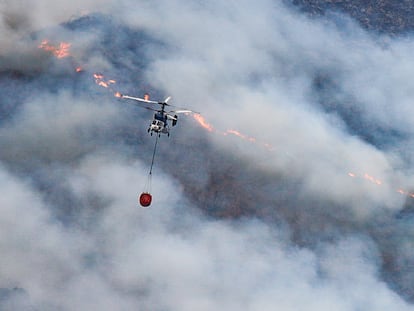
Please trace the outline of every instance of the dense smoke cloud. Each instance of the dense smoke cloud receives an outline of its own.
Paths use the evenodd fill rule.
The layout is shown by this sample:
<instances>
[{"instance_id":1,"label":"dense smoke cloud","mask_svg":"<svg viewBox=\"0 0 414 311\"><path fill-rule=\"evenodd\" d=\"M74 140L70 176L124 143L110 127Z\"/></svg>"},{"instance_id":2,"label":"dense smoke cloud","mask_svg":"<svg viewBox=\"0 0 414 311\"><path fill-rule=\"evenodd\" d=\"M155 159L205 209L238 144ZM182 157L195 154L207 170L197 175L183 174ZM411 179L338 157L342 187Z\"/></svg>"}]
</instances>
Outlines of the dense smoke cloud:
<instances>
[{"instance_id":1,"label":"dense smoke cloud","mask_svg":"<svg viewBox=\"0 0 414 311\"><path fill-rule=\"evenodd\" d=\"M33 31L38 31L46 27L56 27L61 23L66 22L70 19L96 11L97 9L102 12L107 10L110 1L97 1L93 0L77 1L65 1L59 2L47 0L36 1L24 0L11 1L9 0L4 0L0 2L1 20L1 30L3 34L14 35L22 34L26 35ZM6 35L5 39L9 39Z\"/></svg>"},{"instance_id":2,"label":"dense smoke cloud","mask_svg":"<svg viewBox=\"0 0 414 311\"><path fill-rule=\"evenodd\" d=\"M411 114L401 112L411 108L407 105L412 81L400 78L400 58L394 56L394 46L386 50L371 37L348 21L345 31L338 31L333 23L316 21L312 23L303 17L288 11L285 7L266 1L255 4L234 5L214 3L207 8L200 4L186 4L162 1L131 12L125 17L134 27L147 29L153 35L169 42L177 52L156 58L149 71L149 80L161 85L186 105L195 105L217 124L225 129L234 128L274 145L277 153L257 155L257 149L254 145L243 153L254 153L253 157L259 162L267 160L272 169L302 179L311 192L319 193L342 203L352 196L361 196L360 205L396 207L401 203L395 193L394 184L410 185L399 173L392 169L393 161L400 166L398 153L390 155L378 148L381 142L364 141L364 124L356 128L343 111L357 111L352 117L366 125L403 135L410 132ZM393 184L384 184L381 191L372 191L349 181L348 171L368 172L379 179ZM387 78L396 77L397 87L391 90L383 84L390 82L381 72L387 72ZM331 82L333 86L318 93L316 83L322 80L320 88ZM159 16L163 23L149 23L153 16ZM291 162L280 156L280 149L289 154ZM392 151L401 140L397 140L389 147ZM407 63L405 67L409 67L411 59L402 59ZM338 109L323 106L333 104L337 105ZM401 43L396 41L396 51ZM330 97L322 100L317 96ZM181 17L175 18L178 10ZM251 18L249 14L262 18ZM304 152L307 159L301 158Z\"/></svg>"},{"instance_id":3,"label":"dense smoke cloud","mask_svg":"<svg viewBox=\"0 0 414 311\"><path fill-rule=\"evenodd\" d=\"M285 310L412 310L413 291L411 266L413 241L412 216L404 206L410 199L412 152L407 146L413 133L410 99L412 92L410 39L379 37L365 32L346 17L336 16L337 20L312 20L277 1L198 2L160 1L82 2L82 10L74 3L2 2L2 31L9 43L0 54L1 90L8 95L1 103L0 134L1 227L0 307L16 310L149 310L262 310L278 308ZM150 209L137 209L136 197L146 183L153 140L146 135L147 111L123 104L111 94L115 89L133 95L148 89L157 96L173 95L174 104L199 111L215 129L211 132L205 131L189 116L182 116L170 139L161 139L152 184L153 204ZM71 40L71 56L60 61L37 47L47 34L54 40ZM101 71L118 82L106 90L95 84L91 73ZM72 70L82 64L81 74ZM20 55L21 44L28 50Z\"/></svg>"}]
</instances>

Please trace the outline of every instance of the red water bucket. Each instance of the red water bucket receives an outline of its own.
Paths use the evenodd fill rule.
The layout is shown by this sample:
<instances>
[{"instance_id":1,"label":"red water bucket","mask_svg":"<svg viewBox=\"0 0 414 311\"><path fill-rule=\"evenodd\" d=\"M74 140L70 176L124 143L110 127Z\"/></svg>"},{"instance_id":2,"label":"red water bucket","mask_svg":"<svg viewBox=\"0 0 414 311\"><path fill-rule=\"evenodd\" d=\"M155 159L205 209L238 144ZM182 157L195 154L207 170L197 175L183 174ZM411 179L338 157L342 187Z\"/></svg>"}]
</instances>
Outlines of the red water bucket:
<instances>
[{"instance_id":1,"label":"red water bucket","mask_svg":"<svg viewBox=\"0 0 414 311\"><path fill-rule=\"evenodd\" d=\"M140 194L139 201L139 202L141 206L146 207L150 206L152 199L152 195L150 193L144 192Z\"/></svg>"}]
</instances>

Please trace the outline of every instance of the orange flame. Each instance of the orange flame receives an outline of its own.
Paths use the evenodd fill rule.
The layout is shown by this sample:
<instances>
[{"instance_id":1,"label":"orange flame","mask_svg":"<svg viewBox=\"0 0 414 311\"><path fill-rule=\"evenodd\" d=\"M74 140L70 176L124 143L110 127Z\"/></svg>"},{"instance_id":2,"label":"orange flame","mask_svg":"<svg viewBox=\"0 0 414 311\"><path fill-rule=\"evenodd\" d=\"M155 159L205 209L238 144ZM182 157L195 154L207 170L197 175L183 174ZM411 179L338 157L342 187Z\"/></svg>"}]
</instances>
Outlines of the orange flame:
<instances>
[{"instance_id":1,"label":"orange flame","mask_svg":"<svg viewBox=\"0 0 414 311\"><path fill-rule=\"evenodd\" d=\"M48 40L43 40L38 47L53 54L56 57L60 59L63 58L70 56L70 54L69 50L71 45L70 43L62 42L57 47L50 44Z\"/></svg>"},{"instance_id":2,"label":"orange flame","mask_svg":"<svg viewBox=\"0 0 414 311\"><path fill-rule=\"evenodd\" d=\"M357 174L350 172L347 175L353 178L359 177L359 178L367 180L372 183L377 185L378 186L382 186L383 184L383 182L381 180L374 177L366 173L365 173L362 175L358 176ZM414 198L414 193L410 192L407 191L400 188L398 188L397 190L396 188L396 192L400 194Z\"/></svg>"},{"instance_id":3,"label":"orange flame","mask_svg":"<svg viewBox=\"0 0 414 311\"><path fill-rule=\"evenodd\" d=\"M383 183L380 180L376 179L375 178L371 176L366 173L364 174L364 178L368 180L373 183L377 183L375 184L380 185Z\"/></svg>"},{"instance_id":4,"label":"orange flame","mask_svg":"<svg viewBox=\"0 0 414 311\"><path fill-rule=\"evenodd\" d=\"M245 140L252 142L256 142L256 139L252 137L250 137L240 133L241 132L235 131L237 130L229 129L231 130L227 130L224 134L224 135L231 134L239 137Z\"/></svg>"},{"instance_id":5,"label":"orange flame","mask_svg":"<svg viewBox=\"0 0 414 311\"><path fill-rule=\"evenodd\" d=\"M116 81L112 79L108 80L105 81L104 78L105 78L103 74L95 73L94 72L93 76L95 79L95 83L99 85L100 86L107 88L112 84L115 84L116 82Z\"/></svg>"},{"instance_id":6,"label":"orange flame","mask_svg":"<svg viewBox=\"0 0 414 311\"><path fill-rule=\"evenodd\" d=\"M70 51L71 44L66 42L61 42L58 46L54 46L50 44L48 40L43 40L38 46L38 48L48 52L55 56L56 58L61 59L71 56ZM80 65L75 68L75 72L79 73L83 71L83 69Z\"/></svg>"},{"instance_id":7,"label":"orange flame","mask_svg":"<svg viewBox=\"0 0 414 311\"><path fill-rule=\"evenodd\" d=\"M214 130L213 126L206 121L200 114L193 114L194 119L204 128L208 131L211 132L215 131Z\"/></svg>"}]
</instances>

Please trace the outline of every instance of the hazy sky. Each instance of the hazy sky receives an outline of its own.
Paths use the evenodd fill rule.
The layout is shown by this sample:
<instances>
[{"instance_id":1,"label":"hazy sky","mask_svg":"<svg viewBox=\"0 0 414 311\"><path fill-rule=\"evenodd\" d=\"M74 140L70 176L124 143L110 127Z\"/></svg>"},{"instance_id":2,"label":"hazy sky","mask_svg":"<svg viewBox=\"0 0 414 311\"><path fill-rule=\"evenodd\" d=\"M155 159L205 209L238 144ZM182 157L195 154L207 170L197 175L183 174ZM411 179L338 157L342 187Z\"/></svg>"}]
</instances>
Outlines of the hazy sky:
<instances>
[{"instance_id":1,"label":"hazy sky","mask_svg":"<svg viewBox=\"0 0 414 311\"><path fill-rule=\"evenodd\" d=\"M411 100L414 80L411 76L414 61L411 37L391 38L368 33L344 16L336 15L330 19L311 19L276 1L162 1L107 1L68 2L36 1L0 1L1 15L0 31L5 39L0 50L0 86L3 93L0 123L0 179L2 187L0 225L0 288L25 290L0 299L0 304L11 310L246 310L411 310L414 296L412 262L413 220L409 213L400 214L408 200L412 185L413 155L411 145L414 130ZM189 116L181 118L170 139L161 139L152 185L153 203L150 209L138 209L137 198L146 183L153 139L145 132L150 115L131 106L124 105L93 82L92 73L101 71L118 80L111 90L133 92L138 83L133 76L163 96L172 94L174 104L199 111L214 128L212 132L205 131ZM72 59L59 60L37 47L47 34L56 42L70 39ZM89 21L70 28L59 24L98 12L105 14L104 22ZM238 209L245 217L230 219L209 216L200 211L207 206L217 212ZM72 68L80 64L85 68L78 76ZM211 191L211 185L219 185L220 192Z\"/></svg>"}]
</instances>

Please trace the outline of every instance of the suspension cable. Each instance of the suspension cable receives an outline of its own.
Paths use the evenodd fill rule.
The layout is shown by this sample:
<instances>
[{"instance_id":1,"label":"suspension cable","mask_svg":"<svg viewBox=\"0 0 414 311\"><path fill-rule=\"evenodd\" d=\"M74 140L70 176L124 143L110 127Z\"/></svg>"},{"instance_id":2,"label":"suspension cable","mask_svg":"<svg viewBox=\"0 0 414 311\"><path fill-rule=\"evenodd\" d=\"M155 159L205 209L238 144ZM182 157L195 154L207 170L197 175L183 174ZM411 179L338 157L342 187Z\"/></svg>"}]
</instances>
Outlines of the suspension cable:
<instances>
[{"instance_id":1,"label":"suspension cable","mask_svg":"<svg viewBox=\"0 0 414 311\"><path fill-rule=\"evenodd\" d=\"M156 139L153 151L152 159L150 168L149 175L152 175L152 170L154 162L154 158L155 158L156 151L159 135L156 135Z\"/></svg>"},{"instance_id":2,"label":"suspension cable","mask_svg":"<svg viewBox=\"0 0 414 311\"><path fill-rule=\"evenodd\" d=\"M156 140L154 146L152 157L151 164L147 180L144 190L144 192L149 193L151 193L152 189L152 170L153 168L156 151L157 146L159 137L158 133L156 136Z\"/></svg>"}]
</instances>

